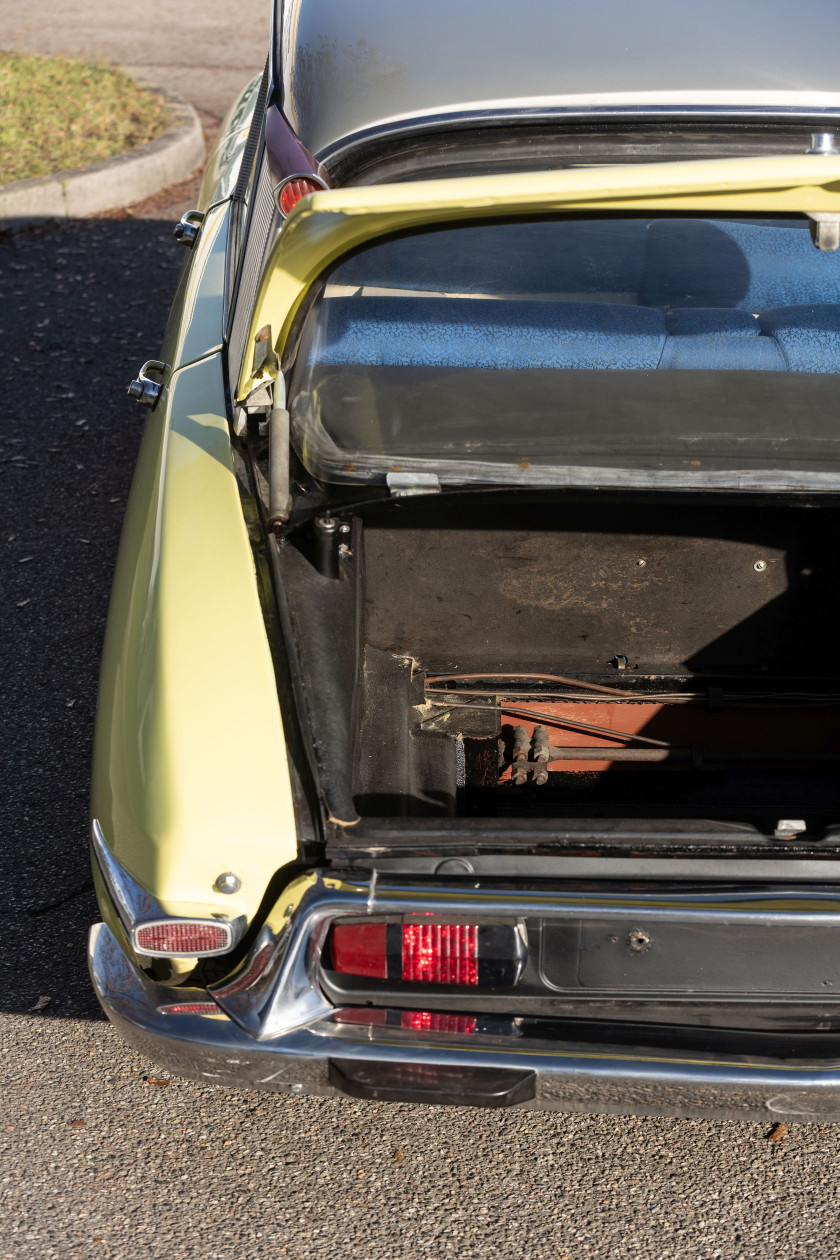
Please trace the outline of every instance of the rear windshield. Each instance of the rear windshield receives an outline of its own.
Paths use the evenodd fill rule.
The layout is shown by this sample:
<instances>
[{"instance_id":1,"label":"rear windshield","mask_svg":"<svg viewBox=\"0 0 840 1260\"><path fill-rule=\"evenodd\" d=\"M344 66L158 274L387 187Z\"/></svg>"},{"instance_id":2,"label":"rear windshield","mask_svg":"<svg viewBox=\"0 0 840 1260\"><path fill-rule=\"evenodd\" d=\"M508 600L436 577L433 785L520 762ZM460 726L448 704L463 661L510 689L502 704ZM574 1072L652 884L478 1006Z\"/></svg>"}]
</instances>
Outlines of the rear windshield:
<instances>
[{"instance_id":1,"label":"rear windshield","mask_svg":"<svg viewBox=\"0 0 840 1260\"><path fill-rule=\"evenodd\" d=\"M383 481L389 473L433 472L443 484L470 481L542 483L716 481L721 484L840 484L840 428L837 423L840 364L840 253L815 249L807 218L605 218L516 222L429 231L375 243L344 260L328 275L306 317L290 386L294 441L309 471L327 481Z\"/></svg>"}]
</instances>

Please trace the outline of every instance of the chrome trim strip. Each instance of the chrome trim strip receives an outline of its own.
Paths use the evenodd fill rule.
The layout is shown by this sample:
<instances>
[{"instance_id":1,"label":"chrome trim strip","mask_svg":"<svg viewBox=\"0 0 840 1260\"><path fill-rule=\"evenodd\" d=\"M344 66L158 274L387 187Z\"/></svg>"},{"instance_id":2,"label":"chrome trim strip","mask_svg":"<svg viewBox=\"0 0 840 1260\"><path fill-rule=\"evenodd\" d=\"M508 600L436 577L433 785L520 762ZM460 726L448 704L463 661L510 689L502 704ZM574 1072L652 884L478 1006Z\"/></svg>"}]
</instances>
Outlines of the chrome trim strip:
<instances>
[{"instance_id":1,"label":"chrome trim strip","mask_svg":"<svg viewBox=\"0 0 840 1260\"><path fill-rule=\"evenodd\" d=\"M163 923L202 923L225 927L228 933L228 942L223 948L202 952L188 957L206 957L227 953L241 940L247 925L245 915L228 916L211 906L190 906L193 913L185 916L168 914L164 906L134 879L116 859L107 846L101 826L97 819L93 819L91 825L91 847L104 883L134 951L144 957L176 958L181 956L166 952L151 952L137 948L136 932L139 927Z\"/></svg>"},{"instance_id":2,"label":"chrome trim strip","mask_svg":"<svg viewBox=\"0 0 840 1260\"><path fill-rule=\"evenodd\" d=\"M316 153L315 157L328 167L354 150L380 141L423 132L442 132L465 129L474 126L507 126L525 123L579 124L589 122L600 125L605 122L660 123L677 120L707 123L752 120L790 124L798 120L819 119L829 122L840 119L840 94L831 94L834 104L809 102L806 94L792 94L804 98L799 102L773 104L725 102L698 104L695 97L668 103L632 103L617 97L613 103L597 102L595 97L590 104L582 98L568 98L567 102L521 104L517 105L501 102L494 106L483 104L431 113L425 112L393 116L332 141Z\"/></svg>"},{"instance_id":3,"label":"chrome trim strip","mask_svg":"<svg viewBox=\"0 0 840 1260\"><path fill-rule=\"evenodd\" d=\"M165 917L163 907L140 885L131 877L112 855L106 844L100 823L94 818L91 824L91 846L102 876L126 933L130 936L135 924L146 920Z\"/></svg>"},{"instance_id":4,"label":"chrome trim strip","mask_svg":"<svg viewBox=\"0 0 840 1260\"><path fill-rule=\"evenodd\" d=\"M479 1034L439 1037L430 1032L392 1037L377 1027L337 1024L332 1014L269 1041L255 1041L231 1020L215 1015L183 1015L175 1019L160 1013L156 1006L176 1000L193 1001L206 997L198 990L178 992L153 984L131 963L106 925L95 924L91 930L88 949L90 971L99 1001L121 1035L145 1056L177 1074L208 1083L285 1092L337 1095L328 1080L329 1060L350 1055L375 1062L457 1067L480 1066L534 1070L537 1078L537 1098L521 1105L525 1109L748 1119L781 1118L840 1120L840 1059L799 1062L630 1047L534 1042Z\"/></svg>"}]
</instances>

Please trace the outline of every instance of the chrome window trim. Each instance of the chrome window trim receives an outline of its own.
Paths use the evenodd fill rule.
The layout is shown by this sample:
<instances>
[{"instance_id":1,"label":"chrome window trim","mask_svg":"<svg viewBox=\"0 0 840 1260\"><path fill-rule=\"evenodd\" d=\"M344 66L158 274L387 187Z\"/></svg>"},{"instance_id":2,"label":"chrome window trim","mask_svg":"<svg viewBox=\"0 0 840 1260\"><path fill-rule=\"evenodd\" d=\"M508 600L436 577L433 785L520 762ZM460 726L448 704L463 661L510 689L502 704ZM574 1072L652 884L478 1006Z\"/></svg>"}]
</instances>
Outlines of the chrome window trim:
<instances>
[{"instance_id":1,"label":"chrome window trim","mask_svg":"<svg viewBox=\"0 0 840 1260\"><path fill-rule=\"evenodd\" d=\"M828 129L840 121L840 95L836 104L828 105L815 101L785 104L738 103L734 95L732 101L701 105L690 99L665 103L641 102L589 103L573 97L568 103L542 104L491 104L438 112L396 115L341 137L316 152L315 157L329 169L354 151L381 141L413 136L421 132L439 133L479 126L502 128L527 123L553 123L559 125L589 123L600 125L606 122L660 125L672 121L711 123L757 121L763 123L776 122L780 125L803 121L803 153L807 147L811 129L804 124L818 121Z\"/></svg>"}]
</instances>

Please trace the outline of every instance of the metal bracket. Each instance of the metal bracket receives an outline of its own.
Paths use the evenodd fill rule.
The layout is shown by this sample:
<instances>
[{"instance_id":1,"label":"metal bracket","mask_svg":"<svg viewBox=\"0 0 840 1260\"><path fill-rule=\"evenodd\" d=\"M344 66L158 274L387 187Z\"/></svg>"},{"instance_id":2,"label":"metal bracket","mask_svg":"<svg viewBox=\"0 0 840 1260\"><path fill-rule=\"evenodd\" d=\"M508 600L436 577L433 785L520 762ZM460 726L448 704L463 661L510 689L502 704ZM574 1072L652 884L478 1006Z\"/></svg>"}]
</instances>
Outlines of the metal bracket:
<instances>
[{"instance_id":1,"label":"metal bracket","mask_svg":"<svg viewBox=\"0 0 840 1260\"><path fill-rule=\"evenodd\" d=\"M194 209L186 212L174 227L173 232L174 239L181 244L191 248L196 240L205 217L205 213Z\"/></svg>"},{"instance_id":2,"label":"metal bracket","mask_svg":"<svg viewBox=\"0 0 840 1260\"><path fill-rule=\"evenodd\" d=\"M836 251L840 245L840 214L825 212L809 212L811 236L813 243L818 250L826 252Z\"/></svg>"},{"instance_id":3,"label":"metal bracket","mask_svg":"<svg viewBox=\"0 0 840 1260\"><path fill-rule=\"evenodd\" d=\"M439 480L436 474L404 472L394 472L386 474L386 482L391 493L395 497L399 497L440 492L441 488Z\"/></svg>"},{"instance_id":4,"label":"metal bracket","mask_svg":"<svg viewBox=\"0 0 840 1260\"><path fill-rule=\"evenodd\" d=\"M135 379L131 381L127 389L127 394L143 406L154 408L163 389L162 383L148 379L147 373L152 372L165 375L169 370L169 365L161 361L150 360L144 363Z\"/></svg>"}]
</instances>

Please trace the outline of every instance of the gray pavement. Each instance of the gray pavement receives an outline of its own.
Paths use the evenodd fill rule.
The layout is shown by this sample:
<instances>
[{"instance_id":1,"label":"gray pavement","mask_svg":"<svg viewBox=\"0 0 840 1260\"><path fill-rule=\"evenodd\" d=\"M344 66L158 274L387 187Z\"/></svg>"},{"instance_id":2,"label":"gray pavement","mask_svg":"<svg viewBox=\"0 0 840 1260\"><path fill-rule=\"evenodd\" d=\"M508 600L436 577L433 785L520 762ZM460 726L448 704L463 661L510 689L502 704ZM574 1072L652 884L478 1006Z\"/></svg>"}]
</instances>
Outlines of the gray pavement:
<instances>
[{"instance_id":1,"label":"gray pavement","mask_svg":"<svg viewBox=\"0 0 840 1260\"><path fill-rule=\"evenodd\" d=\"M83 962L86 929L97 913L87 870L86 799L98 660L121 519L143 417L123 393L134 368L157 351L183 251L170 241L170 220L193 193L183 186L132 213L0 239L0 702L3 714L0 766L0 934L4 959L0 997L0 1259L241 1260L348 1258L355 1260L636 1260L787 1260L825 1260L840 1253L840 1128L792 1123L780 1141L768 1141L768 1124L494 1112L302 1098L220 1090L171 1078L122 1044L98 1011ZM42 4L36 23L52 39L58 14L74 11L96 32L95 5ZM0 32L31 18L2 0ZM146 24L157 5L143 5L118 20ZM197 10L191 5L177 19L186 31ZM262 14L261 3L235 6L237 24L251 7ZM223 17L219 3L197 9ZM209 112L209 96L194 101Z\"/></svg>"}]
</instances>

